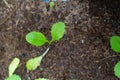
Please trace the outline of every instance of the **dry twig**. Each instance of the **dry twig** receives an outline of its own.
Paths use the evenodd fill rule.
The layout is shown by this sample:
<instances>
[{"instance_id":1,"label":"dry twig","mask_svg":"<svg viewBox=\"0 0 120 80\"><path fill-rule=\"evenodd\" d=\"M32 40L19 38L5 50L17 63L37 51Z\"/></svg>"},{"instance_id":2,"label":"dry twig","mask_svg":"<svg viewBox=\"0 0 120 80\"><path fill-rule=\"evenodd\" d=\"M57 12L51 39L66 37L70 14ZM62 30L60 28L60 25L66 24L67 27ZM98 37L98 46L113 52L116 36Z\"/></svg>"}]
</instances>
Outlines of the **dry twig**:
<instances>
[{"instance_id":1,"label":"dry twig","mask_svg":"<svg viewBox=\"0 0 120 80\"><path fill-rule=\"evenodd\" d=\"M3 0L7 7L10 8L10 6L6 0Z\"/></svg>"}]
</instances>

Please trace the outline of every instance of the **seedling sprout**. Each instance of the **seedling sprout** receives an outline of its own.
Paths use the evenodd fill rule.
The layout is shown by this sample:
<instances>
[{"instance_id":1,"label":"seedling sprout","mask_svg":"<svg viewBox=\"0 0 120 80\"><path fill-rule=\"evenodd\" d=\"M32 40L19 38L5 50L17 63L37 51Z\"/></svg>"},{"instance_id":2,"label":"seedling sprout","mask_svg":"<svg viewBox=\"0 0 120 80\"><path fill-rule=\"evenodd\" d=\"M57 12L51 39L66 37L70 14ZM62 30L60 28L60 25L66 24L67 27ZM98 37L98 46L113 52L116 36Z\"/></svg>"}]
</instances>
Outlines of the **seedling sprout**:
<instances>
[{"instance_id":1,"label":"seedling sprout","mask_svg":"<svg viewBox=\"0 0 120 80\"><path fill-rule=\"evenodd\" d=\"M117 63L114 68L114 72L115 76L118 76L116 77L120 78L120 61L118 62Z\"/></svg>"},{"instance_id":2,"label":"seedling sprout","mask_svg":"<svg viewBox=\"0 0 120 80\"><path fill-rule=\"evenodd\" d=\"M50 8L53 8L55 4L54 3L52 0L49 4Z\"/></svg>"},{"instance_id":3,"label":"seedling sprout","mask_svg":"<svg viewBox=\"0 0 120 80\"><path fill-rule=\"evenodd\" d=\"M118 53L120 53L120 37L118 36L112 36L110 40L110 43L112 50Z\"/></svg>"},{"instance_id":4,"label":"seedling sprout","mask_svg":"<svg viewBox=\"0 0 120 80\"><path fill-rule=\"evenodd\" d=\"M110 40L111 49L116 52L119 53L120 53L120 37L118 36L112 36ZM120 60L114 67L114 71L115 77L116 75L119 79L120 77Z\"/></svg>"},{"instance_id":5,"label":"seedling sprout","mask_svg":"<svg viewBox=\"0 0 120 80\"><path fill-rule=\"evenodd\" d=\"M58 22L54 24L53 25L51 29L51 35L52 39L50 41L46 39L46 37L42 34L44 33L33 31L31 32L26 35L26 41L32 45L37 46L41 46L45 44L46 43L50 44L49 45L53 43L51 42L57 41L63 37L65 32L65 24L62 22ZM32 58L31 59L27 61L26 66L26 67L28 71L33 70L35 70L39 65L40 67L40 64L43 58L47 53L49 50L49 48L43 53L44 54L38 57Z\"/></svg>"},{"instance_id":6,"label":"seedling sprout","mask_svg":"<svg viewBox=\"0 0 120 80\"><path fill-rule=\"evenodd\" d=\"M15 74L13 74L17 68L20 62L20 59L18 58L14 58L12 62L9 64L8 73L9 77L4 80L21 80L20 76Z\"/></svg>"},{"instance_id":7,"label":"seedling sprout","mask_svg":"<svg viewBox=\"0 0 120 80\"><path fill-rule=\"evenodd\" d=\"M63 37L65 32L65 24L62 22L58 22L54 24L53 25L51 29L51 33L52 39L50 41L46 39L46 38L43 33L35 31L29 32L26 36L26 41L32 45L37 46L41 46L45 44L46 43L50 44L55 41L57 41Z\"/></svg>"}]
</instances>

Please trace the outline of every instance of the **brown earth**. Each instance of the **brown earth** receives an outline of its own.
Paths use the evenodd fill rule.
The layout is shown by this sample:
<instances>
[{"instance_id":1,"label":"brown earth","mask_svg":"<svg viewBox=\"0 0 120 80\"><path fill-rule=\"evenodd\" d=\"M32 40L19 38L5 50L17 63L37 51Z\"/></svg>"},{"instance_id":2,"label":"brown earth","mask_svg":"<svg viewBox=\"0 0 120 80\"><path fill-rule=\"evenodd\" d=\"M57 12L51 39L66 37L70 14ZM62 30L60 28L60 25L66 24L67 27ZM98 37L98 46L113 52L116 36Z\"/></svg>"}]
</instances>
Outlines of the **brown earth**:
<instances>
[{"instance_id":1,"label":"brown earth","mask_svg":"<svg viewBox=\"0 0 120 80\"><path fill-rule=\"evenodd\" d=\"M109 40L112 35L120 35L120 4L119 6L120 2L119 0L113 1L115 0L71 0L67 2L55 2L55 5L53 9L49 8L48 4L46 4L41 0L5 0L11 5L10 9L4 2L5 1L0 0L0 41L0 80L4 80L8 75L8 66L11 61L14 57L16 57L20 58L21 62L15 74L17 74L21 76L22 80L28 80L28 76L29 77L33 80L40 77L48 78L51 80L118 80L114 75L113 70L115 63L120 59L119 55L116 54L110 49ZM36 47L29 44L25 41L25 36L28 32L33 31L40 31L44 33L47 37L48 39L52 38L50 36L50 31L51 25L58 21L64 21L66 25L66 31L65 35L62 39L58 41L53 43L50 50L43 60L40 67L35 70L36 71L27 72L26 68L25 67L25 62L29 59L40 55L50 46L47 44L41 47ZM43 67L43 70L39 69Z\"/></svg>"}]
</instances>

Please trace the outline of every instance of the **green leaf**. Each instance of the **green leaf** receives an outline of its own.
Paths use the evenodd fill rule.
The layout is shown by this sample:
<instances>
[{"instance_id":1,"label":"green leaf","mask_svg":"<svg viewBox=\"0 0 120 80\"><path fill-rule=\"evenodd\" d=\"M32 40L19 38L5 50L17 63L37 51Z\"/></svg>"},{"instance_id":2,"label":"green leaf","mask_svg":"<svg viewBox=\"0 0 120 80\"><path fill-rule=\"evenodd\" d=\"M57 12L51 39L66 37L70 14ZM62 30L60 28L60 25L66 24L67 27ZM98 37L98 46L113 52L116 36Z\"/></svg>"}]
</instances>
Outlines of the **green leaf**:
<instances>
[{"instance_id":1,"label":"green leaf","mask_svg":"<svg viewBox=\"0 0 120 80\"><path fill-rule=\"evenodd\" d=\"M40 66L42 60L44 56L48 53L49 49L48 47L47 49L41 56L33 58L27 61L26 66L27 70L34 70L39 66Z\"/></svg>"},{"instance_id":2,"label":"green leaf","mask_svg":"<svg viewBox=\"0 0 120 80\"><path fill-rule=\"evenodd\" d=\"M118 36L112 36L110 40L110 43L112 50L119 53L120 51L120 37Z\"/></svg>"},{"instance_id":3,"label":"green leaf","mask_svg":"<svg viewBox=\"0 0 120 80\"><path fill-rule=\"evenodd\" d=\"M31 44L35 46L40 46L44 45L47 41L45 36L40 32L33 31L29 33L26 35L26 41Z\"/></svg>"},{"instance_id":4,"label":"green leaf","mask_svg":"<svg viewBox=\"0 0 120 80\"><path fill-rule=\"evenodd\" d=\"M116 75L119 79L120 77L120 61L115 65L114 70L115 77Z\"/></svg>"},{"instance_id":5,"label":"green leaf","mask_svg":"<svg viewBox=\"0 0 120 80\"><path fill-rule=\"evenodd\" d=\"M52 0L49 4L51 9L52 8L53 8L55 4L54 3Z\"/></svg>"},{"instance_id":6,"label":"green leaf","mask_svg":"<svg viewBox=\"0 0 120 80\"><path fill-rule=\"evenodd\" d=\"M14 58L12 62L9 64L9 69L8 67L9 73L9 78L12 74L13 75L14 72L18 66L20 62L20 59L18 58Z\"/></svg>"},{"instance_id":7,"label":"green leaf","mask_svg":"<svg viewBox=\"0 0 120 80\"><path fill-rule=\"evenodd\" d=\"M27 61L26 66L27 70L34 70L39 66L40 66L41 61L43 57L41 56L39 57L31 58L31 59Z\"/></svg>"},{"instance_id":8,"label":"green leaf","mask_svg":"<svg viewBox=\"0 0 120 80\"><path fill-rule=\"evenodd\" d=\"M51 31L52 38L51 42L56 41L54 40L58 40L64 36L65 30L65 24L62 22L58 22L54 24L53 25Z\"/></svg>"},{"instance_id":9,"label":"green leaf","mask_svg":"<svg viewBox=\"0 0 120 80\"><path fill-rule=\"evenodd\" d=\"M34 80L48 80L50 79L42 78L39 78L37 79Z\"/></svg>"},{"instance_id":10,"label":"green leaf","mask_svg":"<svg viewBox=\"0 0 120 80\"><path fill-rule=\"evenodd\" d=\"M19 75L15 75L15 74L11 76L4 80L21 80L20 76Z\"/></svg>"}]
</instances>

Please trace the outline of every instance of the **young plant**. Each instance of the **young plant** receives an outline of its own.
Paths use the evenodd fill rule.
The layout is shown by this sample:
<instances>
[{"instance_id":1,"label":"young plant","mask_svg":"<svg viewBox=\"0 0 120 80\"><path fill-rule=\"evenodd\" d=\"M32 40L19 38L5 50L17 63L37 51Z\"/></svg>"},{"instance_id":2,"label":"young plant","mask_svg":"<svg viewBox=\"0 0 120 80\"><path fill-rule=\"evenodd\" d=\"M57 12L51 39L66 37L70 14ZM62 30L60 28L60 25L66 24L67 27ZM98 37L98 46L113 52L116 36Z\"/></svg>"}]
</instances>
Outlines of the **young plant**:
<instances>
[{"instance_id":1,"label":"young plant","mask_svg":"<svg viewBox=\"0 0 120 80\"><path fill-rule=\"evenodd\" d=\"M118 36L112 36L110 40L110 43L112 50L118 53L120 53L120 37ZM114 71L115 77L116 75L119 79L120 77L120 60L114 67Z\"/></svg>"},{"instance_id":2,"label":"young plant","mask_svg":"<svg viewBox=\"0 0 120 80\"><path fill-rule=\"evenodd\" d=\"M114 68L114 72L115 76L118 76L116 77L120 78L120 61L118 62L117 63Z\"/></svg>"},{"instance_id":3,"label":"young plant","mask_svg":"<svg viewBox=\"0 0 120 80\"><path fill-rule=\"evenodd\" d=\"M49 4L50 8L53 8L55 4L54 3L52 0Z\"/></svg>"},{"instance_id":4,"label":"young plant","mask_svg":"<svg viewBox=\"0 0 120 80\"><path fill-rule=\"evenodd\" d=\"M8 73L9 77L4 80L21 80L20 76L15 74L13 74L17 68L20 62L19 58L14 58L12 62L9 64Z\"/></svg>"},{"instance_id":5,"label":"young plant","mask_svg":"<svg viewBox=\"0 0 120 80\"><path fill-rule=\"evenodd\" d=\"M45 38L47 37L43 36L45 35L40 32L34 31L33 31L27 34L26 37L26 41L32 45L37 46L41 46L45 44L46 43L52 44L51 43L60 39L64 36L65 30L65 24L62 22L58 22L54 24L53 25L51 29L51 33L52 39L50 41Z\"/></svg>"},{"instance_id":6,"label":"young plant","mask_svg":"<svg viewBox=\"0 0 120 80\"><path fill-rule=\"evenodd\" d=\"M51 29L51 33L52 39L50 41L46 39L46 37L40 32L33 31L27 34L26 37L26 41L32 45L37 46L41 46L45 44L46 43L48 43L50 45L52 42L57 41L63 37L65 32L65 24L62 22L58 22L54 24L53 25ZM40 66L41 61L45 55L46 55L49 50L49 48L45 51L46 52L42 54L44 55L37 57L33 58L27 61L26 66L27 70L34 70L39 66Z\"/></svg>"},{"instance_id":7,"label":"young plant","mask_svg":"<svg viewBox=\"0 0 120 80\"><path fill-rule=\"evenodd\" d=\"M120 53L120 37L118 36L112 36L110 40L110 43L112 50L118 53Z\"/></svg>"}]
</instances>

